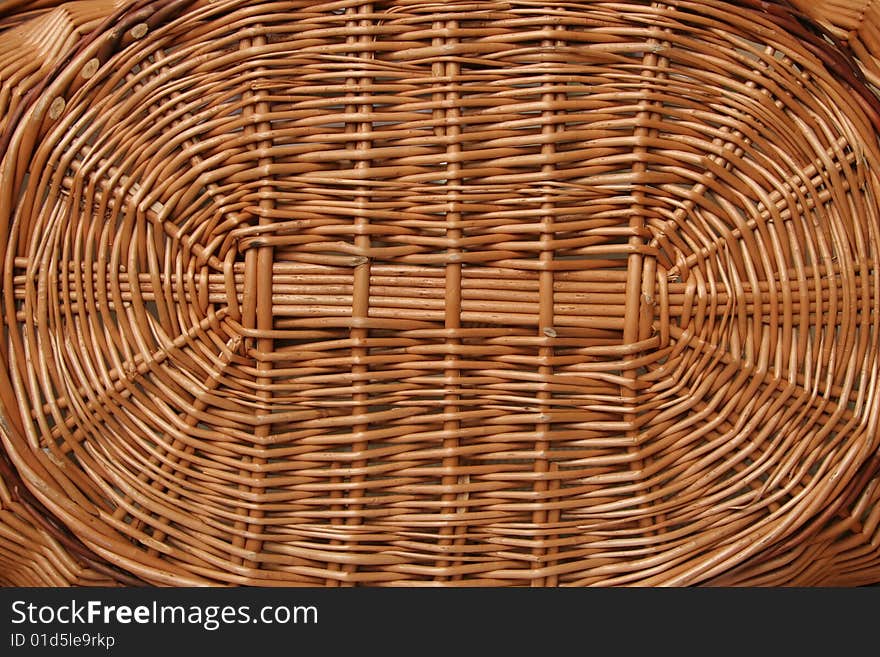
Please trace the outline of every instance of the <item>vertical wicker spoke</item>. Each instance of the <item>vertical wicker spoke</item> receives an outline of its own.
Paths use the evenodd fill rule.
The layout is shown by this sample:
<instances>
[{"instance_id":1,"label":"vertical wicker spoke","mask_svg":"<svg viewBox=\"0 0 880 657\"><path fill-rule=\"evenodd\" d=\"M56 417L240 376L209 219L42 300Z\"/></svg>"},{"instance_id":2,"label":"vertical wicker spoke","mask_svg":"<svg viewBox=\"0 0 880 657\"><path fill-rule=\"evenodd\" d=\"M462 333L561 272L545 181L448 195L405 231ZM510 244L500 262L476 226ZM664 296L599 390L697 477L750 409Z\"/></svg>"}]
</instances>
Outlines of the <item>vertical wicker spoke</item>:
<instances>
[{"instance_id":1,"label":"vertical wicker spoke","mask_svg":"<svg viewBox=\"0 0 880 657\"><path fill-rule=\"evenodd\" d=\"M545 345L539 348L538 358L541 363L553 362L555 356L551 339L557 335L554 326L555 295L554 286L555 278L552 263L554 256L553 244L555 231L553 211L555 205L551 202L542 203L541 209L550 213L541 217L541 239L542 249L539 257L542 265L539 276L538 291L539 310L538 337ZM542 136L551 136L566 127L557 123L555 119L559 114L555 107L557 102L566 100L564 94L550 91L542 94L541 101L549 108L542 111L542 118L549 119L542 127ZM535 492L542 498L548 489L559 487L558 479L545 479L540 475L546 475L553 466L545 458L536 458L535 463L535 473L540 476L535 480ZM532 519L536 527L547 526L551 527L559 521L560 514L558 509L553 509L548 512L541 510L535 512ZM536 396L542 412L549 410L547 406L552 401L552 393L541 389ZM546 577L532 579L532 586L552 586L557 584L557 577L552 574ZM542 145L541 154L551 162L556 151L555 142L551 140ZM538 567L553 569L554 562L543 563L547 549L540 546L533 551L539 559ZM540 421L535 428L536 435L542 438L546 436L552 425ZM545 453L551 444L547 441L539 439L534 448L537 455ZM553 367L543 364L538 368L539 376L550 378L553 374ZM564 45L565 38L554 41L549 39L542 41L542 47L547 48ZM551 180L555 165L547 163L542 166L542 172ZM537 539L546 545L553 545L553 535ZM553 190L547 186L542 192L552 199ZM552 30L552 22L546 28Z\"/></svg>"},{"instance_id":2,"label":"vertical wicker spoke","mask_svg":"<svg viewBox=\"0 0 880 657\"><path fill-rule=\"evenodd\" d=\"M362 116L364 120L354 123L346 123L346 133L355 139L347 144L347 148L359 153L354 168L355 172L369 170L372 164L370 154L373 145L368 138L358 138L360 133L370 133L373 128L371 116L373 109L371 103L352 103L353 98L371 96L372 78L364 74L346 79L346 88L353 90L346 94L346 112ZM370 255L363 255L362 260L355 264L352 287L352 327L350 334L353 344L360 345L369 342L368 320L370 313L372 260ZM348 7L347 13L351 19L346 25L363 31L359 36L348 38L348 43L353 46L362 46L364 50L354 53L360 62L368 63L372 56L370 28L374 25L372 2ZM367 458L360 457L350 463L351 472L346 493L349 498L364 498L368 488L361 486L366 477L357 471L367 471ZM354 247L359 254L370 254L372 250L372 239L369 231L370 217L360 214L354 220ZM355 345L352 351L352 379L362 386L369 380L369 348ZM358 418L367 415L370 409L370 393L358 392L353 395L352 417ZM345 506L346 525L360 525L365 521L362 515L363 503L349 501ZM360 210L369 205L368 187L358 185L354 190L354 207ZM352 454L367 456L368 442L359 438L351 446ZM367 434L371 426L366 422L356 422L351 429L355 436ZM341 567L344 573L354 573L358 567L355 562L348 562Z\"/></svg>"},{"instance_id":3,"label":"vertical wicker spoke","mask_svg":"<svg viewBox=\"0 0 880 657\"><path fill-rule=\"evenodd\" d=\"M652 253L643 249L645 240L642 235L645 228L647 211L645 192L634 184L633 203L630 209L629 227L634 233L626 242L630 249L627 259L627 283L625 297L623 340L626 345L643 343L650 335L653 316L651 303L656 267L656 259ZM643 88L646 96L667 77L668 59L656 51L670 46L669 42L650 38L646 44L646 52L643 57L641 75L644 79ZM648 126L657 122L662 115L662 105L650 100L639 100L639 109L634 122L634 135L636 143L650 143L657 139L658 129ZM636 159L633 164L632 171L634 180L650 178L652 155L647 146L635 145L634 152ZM628 431L628 436L638 441L637 416L628 413L623 419L634 428ZM662 517L646 517L639 518L639 522L644 528L655 522L662 522ZM626 369L623 373L624 378L637 379L639 375L638 369ZM649 464L635 459L630 465L638 473ZM620 390L624 398L632 397L635 392L631 387L624 387ZM662 3L653 3L652 7L663 8ZM637 453L637 448L630 448L631 453Z\"/></svg>"},{"instance_id":4,"label":"vertical wicker spoke","mask_svg":"<svg viewBox=\"0 0 880 657\"><path fill-rule=\"evenodd\" d=\"M273 278L272 270L274 247L270 245L255 245L245 252L245 263L242 310L244 328L254 329L258 336L255 341L245 340L245 348L255 348L262 353L272 353L274 341L270 334L274 326L272 310ZM265 93L246 90L243 94L244 106L242 115L245 120L255 119L244 126L244 135L251 135L257 132L264 134L269 131L269 122L259 119L269 113L269 103L264 100ZM254 410L261 419L272 415L272 392L266 388L273 381L269 375L274 365L271 360L260 359L257 364L258 374L256 381L259 403ZM257 554L261 552L262 541L249 536L261 530L260 523L237 523L236 528L244 533L233 540L235 546ZM271 212L275 205L272 199L273 185L265 184L259 187L259 210ZM265 37L261 35L241 42L242 51L252 48L258 49L266 45ZM272 426L270 422L260 422L255 428L255 439L264 439L271 434ZM272 159L269 154L258 159L255 163L260 168L271 168ZM272 226L273 220L261 213L257 224L262 227ZM249 518L261 519L263 515L261 510L249 508L247 514ZM272 147L271 141L266 140L253 145L264 151ZM251 462L258 466L267 463L265 458L244 459L245 463ZM244 476L249 475L258 480L263 479L262 470L252 474L244 470L240 473ZM241 564L250 569L258 564L253 559L244 559ZM262 487L250 487L249 492L259 495L263 492Z\"/></svg>"},{"instance_id":5,"label":"vertical wicker spoke","mask_svg":"<svg viewBox=\"0 0 880 657\"><path fill-rule=\"evenodd\" d=\"M456 246L448 248L448 261L444 274L444 327L450 336L445 341L449 348L445 358L444 415L449 418L443 425L444 438L443 445L445 451L451 455L443 458L443 470L454 472L459 469L459 434L461 426L458 416L462 412L459 395L461 371L456 368L461 340L454 336L461 330L462 300L461 290L462 280L461 249ZM462 129L459 122L461 111L458 105L461 68L459 62L433 63L432 72L449 90L445 93L435 93L432 100L447 107L443 112L435 111L434 116L442 117L443 123L438 132L445 140L448 159L446 163L445 196L448 209L445 215L445 235L451 244L458 244L462 237L462 215L459 189L463 186L459 156L462 151ZM467 513L467 507L454 508L448 504L458 499L468 499L467 478L452 474L445 474L440 481L445 490L454 489L443 494L441 498L444 503L438 510L445 517ZM465 528L459 520L440 522L440 548L461 544L462 540L449 537L460 535ZM433 29L442 32L457 33L459 25L457 21L438 22L432 24ZM432 44L435 48L458 43L458 36L434 37ZM447 572L455 571L463 562L452 560L439 560L436 565ZM462 577L455 573L449 579L458 580Z\"/></svg>"}]
</instances>

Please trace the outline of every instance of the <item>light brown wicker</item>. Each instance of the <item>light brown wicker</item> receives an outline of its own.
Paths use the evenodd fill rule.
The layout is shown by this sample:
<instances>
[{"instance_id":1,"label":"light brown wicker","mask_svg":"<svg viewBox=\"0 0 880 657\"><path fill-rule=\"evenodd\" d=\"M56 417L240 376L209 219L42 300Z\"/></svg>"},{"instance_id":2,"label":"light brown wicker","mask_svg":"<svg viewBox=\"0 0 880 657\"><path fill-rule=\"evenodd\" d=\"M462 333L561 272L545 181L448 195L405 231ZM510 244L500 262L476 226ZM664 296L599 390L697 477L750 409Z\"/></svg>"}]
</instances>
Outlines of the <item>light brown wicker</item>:
<instances>
[{"instance_id":1,"label":"light brown wicker","mask_svg":"<svg viewBox=\"0 0 880 657\"><path fill-rule=\"evenodd\" d=\"M70 585L107 586L119 583L133 584L138 580L114 569L56 523L25 486L0 449L0 586L51 586ZM62 4L58 3L0 3L0 82L0 132L16 114L22 101L33 88L42 82L62 57L81 39L117 8L116 4L103 0L87 0Z\"/></svg>"},{"instance_id":2,"label":"light brown wicker","mask_svg":"<svg viewBox=\"0 0 880 657\"><path fill-rule=\"evenodd\" d=\"M20 477L9 469L9 462L0 452L0 586L95 586L140 585L141 581L117 569L99 557L63 528L58 526L42 505L21 483Z\"/></svg>"},{"instance_id":3,"label":"light brown wicker","mask_svg":"<svg viewBox=\"0 0 880 657\"><path fill-rule=\"evenodd\" d=\"M276 585L852 585L879 581L880 462L878 452L880 324L879 104L850 59L781 2L669 2L271 2L161 0L130 5L80 42L24 100L4 131L0 167L0 246L5 258L2 299L8 336L0 376L4 446L18 478L47 514L96 555L149 583Z\"/></svg>"},{"instance_id":4,"label":"light brown wicker","mask_svg":"<svg viewBox=\"0 0 880 657\"><path fill-rule=\"evenodd\" d=\"M22 12L8 11L0 4L0 55L0 134L9 119L15 120L19 103L27 96L28 92L43 81L80 40L126 3L121 0L82 0L48 7L39 6L46 3L31 3L19 8Z\"/></svg>"}]
</instances>

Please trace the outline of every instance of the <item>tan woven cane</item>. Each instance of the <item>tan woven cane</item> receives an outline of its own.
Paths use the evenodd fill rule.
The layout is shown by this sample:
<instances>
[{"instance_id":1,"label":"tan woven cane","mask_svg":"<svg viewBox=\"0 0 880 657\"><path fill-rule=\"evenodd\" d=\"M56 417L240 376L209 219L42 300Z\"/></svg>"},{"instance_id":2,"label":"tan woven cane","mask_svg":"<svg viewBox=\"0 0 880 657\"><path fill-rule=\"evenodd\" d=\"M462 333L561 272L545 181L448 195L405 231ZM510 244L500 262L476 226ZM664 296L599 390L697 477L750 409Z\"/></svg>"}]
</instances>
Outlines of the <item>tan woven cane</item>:
<instances>
[{"instance_id":1,"label":"tan woven cane","mask_svg":"<svg viewBox=\"0 0 880 657\"><path fill-rule=\"evenodd\" d=\"M97 29L72 40L7 116L0 146L0 251L3 255L2 436L10 473L44 515L102 577L156 584L473 586L858 585L880 581L880 381L880 149L880 105L850 54L786 2L579 2L359 0L274 2L153 0L112 9ZM49 583L76 577L19 575Z\"/></svg>"},{"instance_id":2,"label":"tan woven cane","mask_svg":"<svg viewBox=\"0 0 880 657\"><path fill-rule=\"evenodd\" d=\"M55 586L70 585L108 586L118 582L135 583L134 579L112 569L60 526L24 485L4 454L0 453L0 586ZM14 117L30 91L41 83L57 63L78 41L112 13L117 6L110 2L91 0L67 3L57 7L58 3L0 3L0 65L0 131Z\"/></svg>"}]
</instances>

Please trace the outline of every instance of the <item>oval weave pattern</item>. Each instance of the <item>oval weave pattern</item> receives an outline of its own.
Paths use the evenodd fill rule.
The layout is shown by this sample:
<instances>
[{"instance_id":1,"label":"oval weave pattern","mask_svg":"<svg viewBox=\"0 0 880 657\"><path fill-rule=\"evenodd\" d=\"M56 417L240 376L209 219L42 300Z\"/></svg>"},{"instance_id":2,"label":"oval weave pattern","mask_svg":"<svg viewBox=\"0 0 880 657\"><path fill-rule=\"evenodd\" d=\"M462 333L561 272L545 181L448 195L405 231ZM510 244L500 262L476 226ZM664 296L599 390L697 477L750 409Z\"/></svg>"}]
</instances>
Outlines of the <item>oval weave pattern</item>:
<instances>
[{"instance_id":1,"label":"oval weave pattern","mask_svg":"<svg viewBox=\"0 0 880 657\"><path fill-rule=\"evenodd\" d=\"M11 461L42 504L95 553L147 582L160 584L461 585L860 584L880 579L878 446L880 327L880 223L876 101L779 25L783 5L707 2L270 2L161 0L136 4L81 42L40 88L7 138L0 174L0 233L5 252L3 309L8 337L5 441Z\"/></svg>"},{"instance_id":2,"label":"oval weave pattern","mask_svg":"<svg viewBox=\"0 0 880 657\"><path fill-rule=\"evenodd\" d=\"M0 447L0 586L110 586L118 583L133 584L137 580L113 568L56 523L40 502L29 492ZM0 130L1 134L9 122L14 123L31 90L40 85L79 40L94 29L117 8L117 1L101 0L79 0L75 2L0 2ZM7 407L14 408L16 403L12 402Z\"/></svg>"}]
</instances>

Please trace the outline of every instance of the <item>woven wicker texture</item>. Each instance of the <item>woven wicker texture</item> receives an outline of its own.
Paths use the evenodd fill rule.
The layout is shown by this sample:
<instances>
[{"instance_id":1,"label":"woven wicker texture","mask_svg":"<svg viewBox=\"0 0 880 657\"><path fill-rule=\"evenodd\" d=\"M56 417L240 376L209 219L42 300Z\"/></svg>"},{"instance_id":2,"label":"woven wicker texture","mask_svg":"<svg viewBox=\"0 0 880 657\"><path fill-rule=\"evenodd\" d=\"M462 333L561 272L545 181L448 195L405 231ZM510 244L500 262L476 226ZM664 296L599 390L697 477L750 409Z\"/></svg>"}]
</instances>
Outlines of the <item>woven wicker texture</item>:
<instances>
[{"instance_id":1,"label":"woven wicker texture","mask_svg":"<svg viewBox=\"0 0 880 657\"><path fill-rule=\"evenodd\" d=\"M704 2L333 2L153 2L132 6L82 42L27 100L5 134L0 176L0 238L5 256L2 302L9 337L1 379L5 449L22 481L53 517L98 556L151 583L470 585L859 584L880 580L878 447L880 318L877 103L848 60L776 3Z\"/></svg>"},{"instance_id":2,"label":"woven wicker texture","mask_svg":"<svg viewBox=\"0 0 880 657\"><path fill-rule=\"evenodd\" d=\"M0 0L0 30L5 30L28 22L50 11L62 3L55 0L50 0L46 2L30 2L17 0L7 1Z\"/></svg>"},{"instance_id":3,"label":"woven wicker texture","mask_svg":"<svg viewBox=\"0 0 880 657\"><path fill-rule=\"evenodd\" d=\"M140 581L112 567L62 528L56 525L39 502L20 483L19 476L10 472L8 462L0 454L0 586L115 586L120 584L137 585Z\"/></svg>"},{"instance_id":4,"label":"woven wicker texture","mask_svg":"<svg viewBox=\"0 0 880 657\"><path fill-rule=\"evenodd\" d=\"M17 118L17 111L20 103L35 86L39 85L82 38L112 14L116 7L125 4L120 1L96 0L85 0L34 10L24 6L28 11L22 14L12 13L5 15L0 10L0 28L10 25L0 36L0 134L4 130L6 123Z\"/></svg>"},{"instance_id":5,"label":"woven wicker texture","mask_svg":"<svg viewBox=\"0 0 880 657\"><path fill-rule=\"evenodd\" d=\"M851 51L863 68L866 75L875 86L880 86L880 24L880 7L871 0L793 0L793 4L823 25L831 35L843 42Z\"/></svg>"},{"instance_id":6,"label":"woven wicker texture","mask_svg":"<svg viewBox=\"0 0 880 657\"><path fill-rule=\"evenodd\" d=\"M69 585L108 586L119 582L136 583L135 579L113 569L55 522L40 502L29 492L0 451L0 586L54 586ZM23 100L34 87L38 86L78 41L112 13L116 4L100 0L89 0L62 4L56 8L59 3L0 3L0 50L0 131L15 118Z\"/></svg>"}]
</instances>

